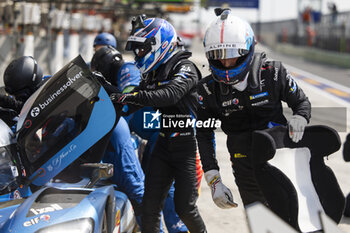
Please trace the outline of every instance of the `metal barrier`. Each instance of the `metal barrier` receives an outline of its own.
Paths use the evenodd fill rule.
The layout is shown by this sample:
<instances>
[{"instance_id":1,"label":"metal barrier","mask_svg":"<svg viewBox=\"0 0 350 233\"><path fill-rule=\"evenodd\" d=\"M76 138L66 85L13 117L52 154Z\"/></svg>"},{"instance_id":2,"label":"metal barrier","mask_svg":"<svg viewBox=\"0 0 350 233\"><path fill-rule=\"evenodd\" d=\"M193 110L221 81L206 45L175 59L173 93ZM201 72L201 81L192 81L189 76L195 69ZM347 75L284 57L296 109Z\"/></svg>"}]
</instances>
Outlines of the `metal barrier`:
<instances>
[{"instance_id":1,"label":"metal barrier","mask_svg":"<svg viewBox=\"0 0 350 233\"><path fill-rule=\"evenodd\" d=\"M303 23L301 19L297 19L269 22L260 23L260 36L259 41L272 47L276 43L288 43L293 45L308 46L326 50L329 50L337 52L343 52L350 53L350 12L337 13L336 19L330 14L326 15L322 15L321 19L319 23L310 22L309 24ZM254 30L257 31L258 25L256 24L252 24Z\"/></svg>"}]
</instances>

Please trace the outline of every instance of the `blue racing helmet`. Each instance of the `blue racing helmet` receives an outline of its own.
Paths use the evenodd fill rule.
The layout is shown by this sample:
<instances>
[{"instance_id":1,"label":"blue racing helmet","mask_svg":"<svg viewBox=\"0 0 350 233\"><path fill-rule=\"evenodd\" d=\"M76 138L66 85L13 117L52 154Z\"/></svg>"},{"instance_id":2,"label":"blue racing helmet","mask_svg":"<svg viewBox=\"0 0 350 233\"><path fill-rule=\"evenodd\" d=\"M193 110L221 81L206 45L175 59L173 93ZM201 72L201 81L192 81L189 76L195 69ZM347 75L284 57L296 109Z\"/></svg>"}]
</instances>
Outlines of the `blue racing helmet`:
<instances>
[{"instance_id":1,"label":"blue racing helmet","mask_svg":"<svg viewBox=\"0 0 350 233\"><path fill-rule=\"evenodd\" d=\"M216 20L214 20L206 31L203 44L205 49L206 56L209 62L211 72L214 80L226 84L233 85L237 84L245 79L251 66L254 52L255 39L254 38L254 33L249 23L241 19L230 14L230 9L223 9ZM233 67L224 67L220 61L222 59L229 59L232 58L239 58Z\"/></svg>"},{"instance_id":2,"label":"blue racing helmet","mask_svg":"<svg viewBox=\"0 0 350 233\"><path fill-rule=\"evenodd\" d=\"M134 86L134 87L139 85L141 78L141 73L139 69L135 66L135 63L131 62L127 62L123 64L123 66L119 69L118 76L118 82L117 80L118 87L120 91L124 91L126 87Z\"/></svg>"},{"instance_id":3,"label":"blue racing helmet","mask_svg":"<svg viewBox=\"0 0 350 233\"><path fill-rule=\"evenodd\" d=\"M135 62L136 66L140 69L141 73L147 73L151 71L156 69L173 54L176 46L177 34L174 28L170 23L163 19L159 18L148 18L147 20L145 15L132 19L132 30L127 42L126 47L126 51L133 51L135 55Z\"/></svg>"},{"instance_id":4,"label":"blue racing helmet","mask_svg":"<svg viewBox=\"0 0 350 233\"><path fill-rule=\"evenodd\" d=\"M112 34L104 32L99 34L95 37L93 45L94 47L98 45L109 45L115 48L117 48L117 43L116 39Z\"/></svg>"}]
</instances>

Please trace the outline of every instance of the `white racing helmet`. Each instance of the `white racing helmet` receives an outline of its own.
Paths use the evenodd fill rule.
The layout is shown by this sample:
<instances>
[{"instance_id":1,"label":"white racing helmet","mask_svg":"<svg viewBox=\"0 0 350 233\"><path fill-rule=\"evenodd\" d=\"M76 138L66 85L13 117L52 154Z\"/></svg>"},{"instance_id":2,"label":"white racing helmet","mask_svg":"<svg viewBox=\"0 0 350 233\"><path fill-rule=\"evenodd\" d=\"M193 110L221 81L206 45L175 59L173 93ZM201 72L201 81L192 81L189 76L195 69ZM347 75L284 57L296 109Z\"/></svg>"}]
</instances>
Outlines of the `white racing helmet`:
<instances>
[{"instance_id":1,"label":"white racing helmet","mask_svg":"<svg viewBox=\"0 0 350 233\"><path fill-rule=\"evenodd\" d=\"M218 18L212 22L206 31L203 44L205 49L206 56L209 62L211 72L215 80L222 83L232 85L236 85L240 82L244 81L247 76L249 70L252 63L255 42L254 37L254 33L249 23L235 16L231 15L229 9L220 10L216 11ZM224 67L219 60L224 59L235 58L239 57L235 66L231 67Z\"/></svg>"}]
</instances>

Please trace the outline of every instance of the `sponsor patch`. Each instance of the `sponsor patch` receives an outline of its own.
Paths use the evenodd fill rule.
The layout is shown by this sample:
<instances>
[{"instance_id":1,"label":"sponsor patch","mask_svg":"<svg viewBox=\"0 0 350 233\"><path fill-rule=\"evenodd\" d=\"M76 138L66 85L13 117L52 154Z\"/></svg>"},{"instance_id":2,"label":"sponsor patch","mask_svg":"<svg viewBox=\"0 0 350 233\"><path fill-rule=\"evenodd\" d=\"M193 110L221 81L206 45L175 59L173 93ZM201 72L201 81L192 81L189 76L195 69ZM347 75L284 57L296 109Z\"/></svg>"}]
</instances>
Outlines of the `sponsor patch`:
<instances>
[{"instance_id":1,"label":"sponsor patch","mask_svg":"<svg viewBox=\"0 0 350 233\"><path fill-rule=\"evenodd\" d=\"M198 95L198 101L200 105L203 105L203 97L200 95Z\"/></svg>"},{"instance_id":2,"label":"sponsor patch","mask_svg":"<svg viewBox=\"0 0 350 233\"><path fill-rule=\"evenodd\" d=\"M268 92L262 92L264 93L260 93L255 95L250 96L250 100L253 100L267 96L268 96Z\"/></svg>"},{"instance_id":3,"label":"sponsor patch","mask_svg":"<svg viewBox=\"0 0 350 233\"><path fill-rule=\"evenodd\" d=\"M253 103L252 102L252 106L259 106L264 105L270 102L269 101L268 99L265 100L259 102Z\"/></svg>"},{"instance_id":4,"label":"sponsor patch","mask_svg":"<svg viewBox=\"0 0 350 233\"><path fill-rule=\"evenodd\" d=\"M213 94L212 93L209 89L206 83L205 84L204 82L203 87L207 93L209 95Z\"/></svg>"},{"instance_id":5,"label":"sponsor patch","mask_svg":"<svg viewBox=\"0 0 350 233\"><path fill-rule=\"evenodd\" d=\"M222 106L225 107L232 105L237 105L239 102L240 101L236 98L226 101L222 102Z\"/></svg>"},{"instance_id":6,"label":"sponsor patch","mask_svg":"<svg viewBox=\"0 0 350 233\"><path fill-rule=\"evenodd\" d=\"M291 93L295 93L297 89L297 85L295 81L291 78L290 81L291 79L290 85L289 83L290 87L290 91Z\"/></svg>"},{"instance_id":7,"label":"sponsor patch","mask_svg":"<svg viewBox=\"0 0 350 233\"><path fill-rule=\"evenodd\" d=\"M188 66L183 65L180 69L180 72L191 72L191 68Z\"/></svg>"},{"instance_id":8,"label":"sponsor patch","mask_svg":"<svg viewBox=\"0 0 350 233\"><path fill-rule=\"evenodd\" d=\"M244 158L248 156L246 155L244 155L240 153L235 153L234 156L234 158Z\"/></svg>"},{"instance_id":9,"label":"sponsor patch","mask_svg":"<svg viewBox=\"0 0 350 233\"><path fill-rule=\"evenodd\" d=\"M52 93L49 96L44 102L38 104L38 106L34 107L31 111L30 113L33 118L38 116L42 110L43 110L52 102L66 90L72 85L79 79L82 77L83 77L83 71L80 71L72 77L68 77L68 79L62 86ZM84 92L79 94L83 94L84 96ZM79 92L79 88L77 91ZM85 89L87 88L82 88Z\"/></svg>"},{"instance_id":10,"label":"sponsor patch","mask_svg":"<svg viewBox=\"0 0 350 233\"><path fill-rule=\"evenodd\" d=\"M279 70L278 67L275 67L274 81L278 81L278 74Z\"/></svg>"},{"instance_id":11,"label":"sponsor patch","mask_svg":"<svg viewBox=\"0 0 350 233\"><path fill-rule=\"evenodd\" d=\"M60 210L64 209L63 208L57 204L50 204L49 206L42 208L30 208L30 211L35 215L43 214L46 213L55 211Z\"/></svg>"},{"instance_id":12,"label":"sponsor patch","mask_svg":"<svg viewBox=\"0 0 350 233\"><path fill-rule=\"evenodd\" d=\"M49 221L50 219L50 215L41 215L40 217L36 217L25 222L23 224L24 227L29 227L34 225L38 223L40 222L38 221Z\"/></svg>"}]
</instances>

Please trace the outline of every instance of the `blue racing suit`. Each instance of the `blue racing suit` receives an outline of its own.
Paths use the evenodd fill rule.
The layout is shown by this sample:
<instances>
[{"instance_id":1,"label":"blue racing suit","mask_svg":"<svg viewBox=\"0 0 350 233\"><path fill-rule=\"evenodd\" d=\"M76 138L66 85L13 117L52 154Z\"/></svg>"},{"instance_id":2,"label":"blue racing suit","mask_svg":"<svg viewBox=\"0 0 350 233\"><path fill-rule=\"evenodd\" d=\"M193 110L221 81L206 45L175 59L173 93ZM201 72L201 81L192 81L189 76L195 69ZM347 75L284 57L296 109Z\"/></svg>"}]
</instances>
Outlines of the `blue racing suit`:
<instances>
[{"instance_id":1,"label":"blue racing suit","mask_svg":"<svg viewBox=\"0 0 350 233\"><path fill-rule=\"evenodd\" d=\"M120 117L118 122L112 133L109 143L107 147L102 161L106 163L110 163L114 165L114 173L111 179L113 183L117 185L117 187L127 195L133 206L138 224L141 225L141 207L144 191L144 179L145 177L143 171L136 155L128 125L123 117ZM118 87L115 86L108 83L101 73L93 72L94 76L100 81L108 93L111 91L119 91Z\"/></svg>"},{"instance_id":2,"label":"blue racing suit","mask_svg":"<svg viewBox=\"0 0 350 233\"><path fill-rule=\"evenodd\" d=\"M125 119L121 117L118 123L114 129L111 136L109 144L106 149L105 154L102 161L106 163L110 163L114 165L114 173L111 179L113 183L117 185L120 190L127 194L128 197L132 203L137 217L140 213L140 209L144 192L144 174L137 157L131 140L130 131Z\"/></svg>"}]
</instances>

